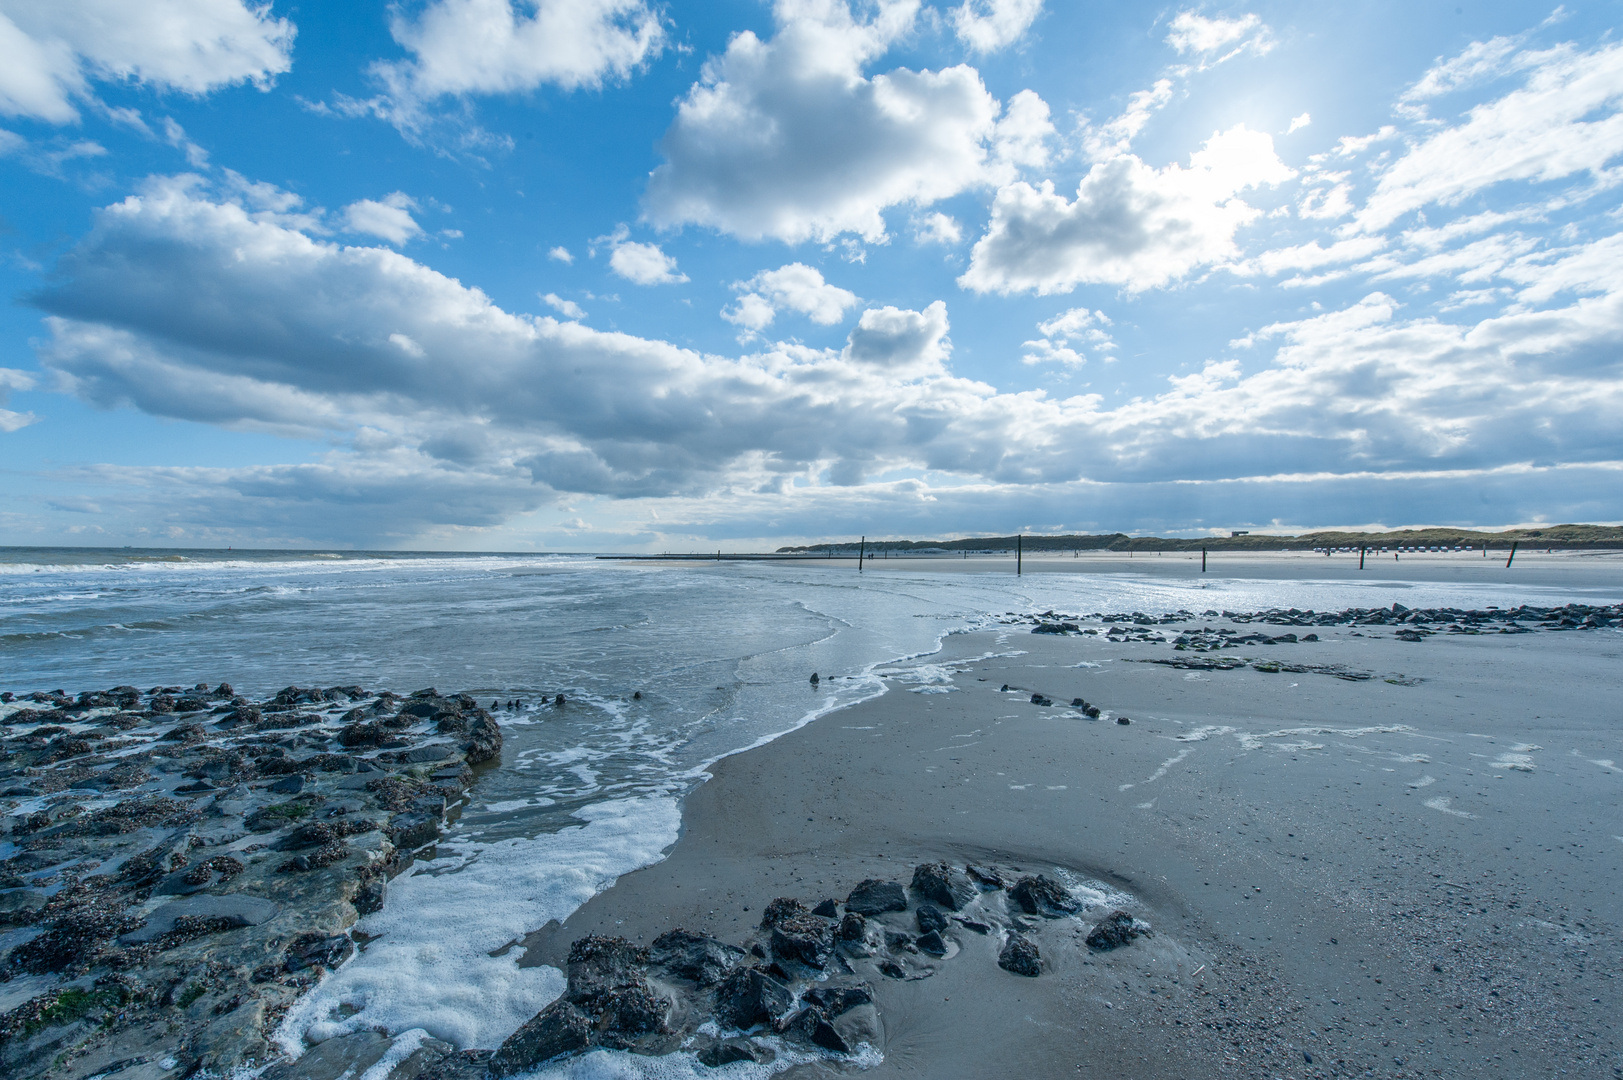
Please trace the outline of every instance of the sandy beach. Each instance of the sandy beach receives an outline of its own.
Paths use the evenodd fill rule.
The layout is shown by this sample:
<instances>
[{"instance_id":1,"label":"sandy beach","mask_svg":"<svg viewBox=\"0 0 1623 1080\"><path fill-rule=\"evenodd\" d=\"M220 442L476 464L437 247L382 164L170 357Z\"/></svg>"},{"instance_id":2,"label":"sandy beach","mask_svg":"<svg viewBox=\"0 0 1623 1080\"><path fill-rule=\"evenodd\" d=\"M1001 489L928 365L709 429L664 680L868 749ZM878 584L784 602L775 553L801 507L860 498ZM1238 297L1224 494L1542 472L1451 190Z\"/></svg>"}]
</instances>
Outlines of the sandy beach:
<instances>
[{"instance_id":1,"label":"sandy beach","mask_svg":"<svg viewBox=\"0 0 1623 1080\"><path fill-rule=\"evenodd\" d=\"M866 877L907 881L915 865L937 859L1058 875L1108 902L1033 928L1044 970L1033 980L998 969L995 940L953 927L955 953L917 980L873 979L883 1026L881 1076L1453 1076L1620 1075L1616 962L1623 909L1616 887L1623 864L1622 638L1616 632L1450 635L1398 641L1389 628L1324 628L1317 642L1244 646L1221 654L1374 676L1355 680L1312 672L1187 669L1149 662L1191 659L1164 643L1034 634L1028 621L948 639L928 685L897 681L889 693L723 762L683 806L683 835L666 860L623 878L568 919L531 935L526 963L562 964L570 942L591 932L646 942L673 926L740 941L770 898L841 899ZM1155 931L1108 954L1087 948L1082 936L1118 903ZM1096 721L1065 705L1078 696L1104 710ZM823 1075L836 1067L814 1062L785 1075Z\"/></svg>"}]
</instances>

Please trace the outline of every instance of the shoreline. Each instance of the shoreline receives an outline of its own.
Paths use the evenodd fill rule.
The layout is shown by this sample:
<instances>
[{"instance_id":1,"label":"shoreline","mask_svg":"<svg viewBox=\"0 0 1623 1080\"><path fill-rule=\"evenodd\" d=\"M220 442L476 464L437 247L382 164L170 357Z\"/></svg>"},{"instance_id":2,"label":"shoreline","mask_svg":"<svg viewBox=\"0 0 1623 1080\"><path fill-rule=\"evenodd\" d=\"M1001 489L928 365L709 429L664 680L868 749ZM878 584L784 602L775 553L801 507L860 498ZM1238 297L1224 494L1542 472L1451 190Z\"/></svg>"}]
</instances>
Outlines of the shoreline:
<instances>
[{"instance_id":1,"label":"shoreline","mask_svg":"<svg viewBox=\"0 0 1623 1080\"><path fill-rule=\"evenodd\" d=\"M521 968L566 967L570 944L589 932L649 941L679 925L729 943L766 940L751 916L777 896L841 903L856 882L873 876L905 885L921 862L977 863L1007 877L1047 873L1089 899L1073 918L1026 919L994 888L980 900L991 935L946 928L944 962L876 946L911 972L900 983L867 971L874 995L870 1058L802 1053L780 1042L778 1066L806 1076L845 1071L860 1060L881 1075L980 1075L978 1062L1017 1063L1038 1074L1123 1065L1124 1039L1132 1043L1132 1076L1183 1075L1217 1060L1224 1075L1322 1076L1373 1068L1376 1075L1446 1074L1480 1046L1472 1037L1432 1039L1380 1065L1362 1041L1329 1058L1295 1022L1330 993L1303 960L1270 944L1289 926L1318 965L1349 981L1358 962L1300 938L1304 925L1330 919L1344 941L1393 935L1394 928L1347 922L1381 860L1319 819L1307 863L1336 859L1353 868L1338 888L1314 897L1283 895L1277 883L1247 894L1229 865L1208 865L1225 833L1264 815L1217 775L1241 762L1244 787L1267 793L1271 814L1373 813L1361 780L1322 797L1317 784L1359 759L1367 774L1377 758L1443 772L1412 745L1469 740L1453 692L1470 691L1472 709L1501 709L1552 694L1570 714L1576 701L1613 699L1619 680L1594 669L1623 643L1616 630L1529 633L1512 618L1538 616L1545 631L1581 625L1584 612L1411 612L1401 609L1313 615L1290 612L1164 617L1005 616L995 628L947 634L936 652L872 664L861 676L887 679L886 692L811 714L796 727L720 758L682 804L676 842L660 861L619 878L567 918L521 936ZM274 1079L334 1080L323 1071L335 1062L397 1079L471 1077L488 1058L409 1032L394 1040L361 1031L322 1041ZM1428 772L1401 791L1428 826L1466 828L1487 816ZM1598 743L1573 776L1591 801L1608 799L1620 749L1591 723L1570 733ZM1526 1052L1551 1066L1595 1067L1608 1052L1564 1058L1524 1005L1552 1002L1546 986L1505 1013L1535 1038ZM1543 779L1559 766L1543 748L1498 732L1504 777ZM1116 909L1153 928L1154 935L1104 956L1081 940ZM998 969L998 946L1025 935L1041 949L1043 974L1027 980ZM1572 888L1590 903L1578 935L1614 934L1623 917L1585 881ZM1430 987L1412 971L1385 979L1419 1001L1460 979L1436 970ZM1339 712L1375 707L1423 710L1427 724L1406 715L1352 728ZM1248 946L1230 928L1236 919L1261 931L1269 946ZM1499 656L1517 675L1471 684ZM1372 1003L1361 1021L1317 1022L1327 1032L1380 1021ZM1063 705L1075 695L1096 703L1100 717ZM911 928L912 910L891 918L886 935ZM1448 868L1438 889L1458 888L1468 874ZM1525 1068L1524 1047L1500 1046L1501 1056ZM1620 621L1623 609L1589 615L1590 624ZM122 1069L117 1080L179 1073ZM1525 912L1526 895L1493 897ZM1468 962L1489 971L1476 944ZM1223 824L1207 836L1193 820Z\"/></svg>"},{"instance_id":2,"label":"shoreline","mask_svg":"<svg viewBox=\"0 0 1623 1080\"><path fill-rule=\"evenodd\" d=\"M1623 681L1607 666L1623 645L1614 634L1428 639L1422 644L1322 630L1320 643L1262 647L1286 667L1182 668L1133 661L1174 659L1158 644L1031 635L1029 625L951 637L937 664L957 668L951 692L910 694L905 686L719 763L684 803L682 836L664 860L624 877L567 919L526 937L524 964L563 964L570 942L589 932L646 941L674 926L735 941L770 898L837 899L867 876L903 881L923 861L996 862L1120 890L1127 908L1157 930L1155 945L1099 954L1076 945L1100 911L1038 930L1046 970L1034 981L999 972L975 935L956 935L968 962L945 961L927 981L876 981L884 1057L876 1076L992 1076L1023 1069L1041 1076L1109 1068L1135 1076L1340 1076L1527 1075L1567 1068L1581 1074L1622 1064L1610 1018L1621 1003L1613 982L1586 972L1585 956L1615 944L1623 913L1607 882L1621 866L1615 732L1599 725L1589 702L1608 700ZM1102 720L1024 700L1032 692L1067 700L1074 692L1105 707ZM783 1075L832 1076L840 1066L812 1061ZM1302 652L1341 675L1288 670ZM1566 838L1573 851L1526 837L1533 826ZM1611 806L1607 820L1582 820L1595 804Z\"/></svg>"}]
</instances>

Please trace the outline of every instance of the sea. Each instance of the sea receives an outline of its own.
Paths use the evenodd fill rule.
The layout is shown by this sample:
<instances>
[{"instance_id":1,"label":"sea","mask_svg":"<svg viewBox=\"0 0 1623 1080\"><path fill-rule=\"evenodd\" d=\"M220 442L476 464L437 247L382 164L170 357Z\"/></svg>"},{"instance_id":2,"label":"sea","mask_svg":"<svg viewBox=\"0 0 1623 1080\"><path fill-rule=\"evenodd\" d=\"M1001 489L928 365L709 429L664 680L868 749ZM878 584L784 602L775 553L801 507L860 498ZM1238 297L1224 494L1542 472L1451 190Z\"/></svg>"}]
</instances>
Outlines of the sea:
<instances>
[{"instance_id":1,"label":"sea","mask_svg":"<svg viewBox=\"0 0 1623 1080\"><path fill-rule=\"evenodd\" d=\"M951 675L930 661L946 636L993 626L1006 614L1346 608L1389 605L1474 607L1618 601L1617 576L1463 573L1415 560L1354 575L1350 561L1302 561L1289 571L1224 568L1195 573L1187 560L1125 559L1085 573L1014 572L1014 559L882 561L858 569L855 561L663 562L604 560L590 555L0 548L0 688L18 692L226 682L252 698L292 685L466 692L496 709L506 740L500 766L482 773L445 843L391 883L385 909L358 924L366 947L306 996L285 1019L278 1037L291 1053L308 1041L369 1027L420 1039L422 1032L464 1047L493 1047L563 990L563 974L547 966L520 967L523 935L571 912L624 874L659 860L680 836L682 797L705 780L709 765L852 704L884 694L939 689Z\"/></svg>"}]
</instances>

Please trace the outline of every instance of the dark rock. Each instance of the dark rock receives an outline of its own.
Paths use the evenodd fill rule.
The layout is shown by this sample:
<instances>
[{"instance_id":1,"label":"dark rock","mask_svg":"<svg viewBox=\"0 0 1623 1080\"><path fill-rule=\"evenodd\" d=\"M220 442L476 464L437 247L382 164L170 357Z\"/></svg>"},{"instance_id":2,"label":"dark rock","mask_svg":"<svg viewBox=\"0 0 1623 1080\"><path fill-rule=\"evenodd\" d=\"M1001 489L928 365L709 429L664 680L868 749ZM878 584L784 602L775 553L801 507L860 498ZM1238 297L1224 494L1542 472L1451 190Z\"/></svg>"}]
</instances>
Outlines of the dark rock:
<instances>
[{"instance_id":1,"label":"dark rock","mask_svg":"<svg viewBox=\"0 0 1623 1080\"><path fill-rule=\"evenodd\" d=\"M161 881L153 892L158 895L188 895L202 891L213 881L214 874L207 864L199 864L174 871Z\"/></svg>"},{"instance_id":2,"label":"dark rock","mask_svg":"<svg viewBox=\"0 0 1623 1080\"><path fill-rule=\"evenodd\" d=\"M1028 977L1037 977L1041 971L1041 963L1039 951L1035 943L1025 937L1018 935L1012 935L999 954L998 967L1015 974Z\"/></svg>"},{"instance_id":3,"label":"dark rock","mask_svg":"<svg viewBox=\"0 0 1623 1080\"><path fill-rule=\"evenodd\" d=\"M1022 876L1009 892L1009 896L1028 914L1040 914L1051 918L1072 914L1080 910L1081 905L1062 884L1043 874Z\"/></svg>"},{"instance_id":4,"label":"dark rock","mask_svg":"<svg viewBox=\"0 0 1623 1080\"><path fill-rule=\"evenodd\" d=\"M326 936L316 933L307 933L297 937L287 946L283 968L290 973L314 967L334 969L354 952L354 944L346 934Z\"/></svg>"},{"instance_id":5,"label":"dark rock","mask_svg":"<svg viewBox=\"0 0 1623 1080\"><path fill-rule=\"evenodd\" d=\"M412 850L435 841L439 834L439 819L437 815L417 811L395 814L390 820L387 831L392 842L399 848L406 850Z\"/></svg>"},{"instance_id":6,"label":"dark rock","mask_svg":"<svg viewBox=\"0 0 1623 1080\"><path fill-rule=\"evenodd\" d=\"M639 985L615 989L604 995L598 1003L597 1037L596 1041L606 1046L625 1049L639 1036L663 1031L670 1006L668 1001L654 994L645 982Z\"/></svg>"},{"instance_id":7,"label":"dark rock","mask_svg":"<svg viewBox=\"0 0 1623 1080\"><path fill-rule=\"evenodd\" d=\"M485 1049L457 1051L447 1054L430 1064L417 1075L416 1080L488 1080L492 1051ZM396 1074L391 1073L392 1080Z\"/></svg>"},{"instance_id":8,"label":"dark rock","mask_svg":"<svg viewBox=\"0 0 1623 1080\"><path fill-rule=\"evenodd\" d=\"M1004 875L995 869L981 867L971 864L966 867L967 875L981 885L993 890L1007 889L1010 883Z\"/></svg>"},{"instance_id":9,"label":"dark rock","mask_svg":"<svg viewBox=\"0 0 1623 1080\"><path fill-rule=\"evenodd\" d=\"M38 911L44 907L48 898L43 892L25 888L13 888L0 894L0 916L12 922L22 921L21 916Z\"/></svg>"},{"instance_id":10,"label":"dark rock","mask_svg":"<svg viewBox=\"0 0 1623 1080\"><path fill-rule=\"evenodd\" d=\"M781 897L773 900L765 907L760 925L762 929L768 929L784 919L793 916L810 914L809 910L797 898Z\"/></svg>"},{"instance_id":11,"label":"dark rock","mask_svg":"<svg viewBox=\"0 0 1623 1080\"><path fill-rule=\"evenodd\" d=\"M716 984L747 955L743 950L707 936L692 933L679 928L657 937L648 950L648 962L682 978L691 980L702 987Z\"/></svg>"},{"instance_id":12,"label":"dark rock","mask_svg":"<svg viewBox=\"0 0 1623 1080\"><path fill-rule=\"evenodd\" d=\"M837 918L839 915L837 902L832 899L825 899L812 909L812 914L827 918Z\"/></svg>"},{"instance_id":13,"label":"dark rock","mask_svg":"<svg viewBox=\"0 0 1623 1080\"><path fill-rule=\"evenodd\" d=\"M938 930L931 930L918 938L917 947L924 952L939 957L944 956L948 950L946 942Z\"/></svg>"},{"instance_id":14,"label":"dark rock","mask_svg":"<svg viewBox=\"0 0 1623 1080\"><path fill-rule=\"evenodd\" d=\"M784 1022L782 1032L789 1037L799 1039L838 1053L849 1053L851 1047L833 1026L820 1008L808 1007L801 1010Z\"/></svg>"},{"instance_id":15,"label":"dark rock","mask_svg":"<svg viewBox=\"0 0 1623 1080\"><path fill-rule=\"evenodd\" d=\"M916 911L916 920L922 934L947 928L948 920L947 915L934 905L929 903L921 903Z\"/></svg>"},{"instance_id":16,"label":"dark rock","mask_svg":"<svg viewBox=\"0 0 1623 1080\"><path fill-rule=\"evenodd\" d=\"M815 987L806 991L803 996L804 1000L818 1007L830 1018L834 1018L855 1007L866 1004L871 1004L874 1000L872 988L864 984L855 986L841 987Z\"/></svg>"},{"instance_id":17,"label":"dark rock","mask_svg":"<svg viewBox=\"0 0 1623 1080\"><path fill-rule=\"evenodd\" d=\"M260 925L276 915L281 909L274 901L239 893L224 896L204 895L189 897L166 904L155 910L141 927L123 935L120 941L136 944L157 940L175 929L177 921L183 918L206 919L224 919L236 926Z\"/></svg>"},{"instance_id":18,"label":"dark rock","mask_svg":"<svg viewBox=\"0 0 1623 1080\"><path fill-rule=\"evenodd\" d=\"M716 1014L726 1026L739 1029L747 1029L758 1023L773 1022L787 1012L793 1001L793 995L784 984L755 969L742 969L734 971L719 987L716 996Z\"/></svg>"},{"instance_id":19,"label":"dark rock","mask_svg":"<svg viewBox=\"0 0 1623 1080\"><path fill-rule=\"evenodd\" d=\"M837 933L840 940L850 942L863 940L866 935L866 920L862 914L849 910L843 917L839 925Z\"/></svg>"},{"instance_id":20,"label":"dark rock","mask_svg":"<svg viewBox=\"0 0 1623 1080\"><path fill-rule=\"evenodd\" d=\"M1035 693L1031 695L1030 702L1032 704L1042 706L1052 706L1053 700L1040 694Z\"/></svg>"},{"instance_id":21,"label":"dark rock","mask_svg":"<svg viewBox=\"0 0 1623 1080\"><path fill-rule=\"evenodd\" d=\"M1032 634L1059 634L1080 633L1080 628L1077 624L1066 622L1060 623L1040 623L1033 629Z\"/></svg>"},{"instance_id":22,"label":"dark rock","mask_svg":"<svg viewBox=\"0 0 1623 1080\"><path fill-rule=\"evenodd\" d=\"M992 927L989 924L975 920L958 916L954 916L954 921L958 922L963 927L970 930L975 933L985 935L989 933Z\"/></svg>"},{"instance_id":23,"label":"dark rock","mask_svg":"<svg viewBox=\"0 0 1623 1080\"><path fill-rule=\"evenodd\" d=\"M772 928L770 943L773 954L780 959L794 961L818 969L825 967L833 947L833 927L825 920L813 915L789 915L777 921Z\"/></svg>"},{"instance_id":24,"label":"dark rock","mask_svg":"<svg viewBox=\"0 0 1623 1080\"><path fill-rule=\"evenodd\" d=\"M481 710L469 724L463 733L466 741L461 744L465 761L472 766L498 757L502 747L502 736L499 728L494 719Z\"/></svg>"},{"instance_id":25,"label":"dark rock","mask_svg":"<svg viewBox=\"0 0 1623 1080\"><path fill-rule=\"evenodd\" d=\"M394 754L393 759L397 762L403 764L417 764L441 761L455 753L455 748L449 744L439 743L414 748Z\"/></svg>"},{"instance_id":26,"label":"dark rock","mask_svg":"<svg viewBox=\"0 0 1623 1080\"><path fill-rule=\"evenodd\" d=\"M351 723L342 728L337 735L337 741L342 745L349 748L375 746L393 739L393 733L382 724L376 722Z\"/></svg>"},{"instance_id":27,"label":"dark rock","mask_svg":"<svg viewBox=\"0 0 1623 1080\"><path fill-rule=\"evenodd\" d=\"M891 911L905 911L908 905L905 891L899 883L878 879L868 879L861 882L852 890L845 904L847 911L863 915L873 915Z\"/></svg>"},{"instance_id":28,"label":"dark rock","mask_svg":"<svg viewBox=\"0 0 1623 1080\"><path fill-rule=\"evenodd\" d=\"M303 791L306 785L306 777L300 773L293 773L269 785L267 790L281 794L298 794Z\"/></svg>"},{"instance_id":29,"label":"dark rock","mask_svg":"<svg viewBox=\"0 0 1623 1080\"><path fill-rule=\"evenodd\" d=\"M1102 951L1114 949L1128 944L1139 936L1144 936L1150 933L1149 927L1138 922L1128 913L1122 910L1117 910L1112 912L1099 922L1087 936L1086 943L1090 948Z\"/></svg>"},{"instance_id":30,"label":"dark rock","mask_svg":"<svg viewBox=\"0 0 1623 1080\"><path fill-rule=\"evenodd\" d=\"M815 671L811 676L809 680L811 684L816 685L820 683L820 675Z\"/></svg>"},{"instance_id":31,"label":"dark rock","mask_svg":"<svg viewBox=\"0 0 1623 1080\"><path fill-rule=\"evenodd\" d=\"M884 936L886 948L895 951L913 952L917 951L911 936L902 932L891 930L885 930Z\"/></svg>"},{"instance_id":32,"label":"dark rock","mask_svg":"<svg viewBox=\"0 0 1623 1080\"><path fill-rule=\"evenodd\" d=\"M1132 722L1127 716L1118 716L1115 721L1118 725L1126 726L1131 724Z\"/></svg>"},{"instance_id":33,"label":"dark rock","mask_svg":"<svg viewBox=\"0 0 1623 1080\"><path fill-rule=\"evenodd\" d=\"M392 1039L375 1031L362 1031L329 1039L318 1044L296 1060L279 1062L263 1073L263 1080L337 1080L344 1076L358 1076L380 1060L391 1045Z\"/></svg>"},{"instance_id":34,"label":"dark rock","mask_svg":"<svg viewBox=\"0 0 1623 1080\"><path fill-rule=\"evenodd\" d=\"M501 1077L532 1070L542 1063L558 1056L582 1051L591 1046L593 1029L590 1017L569 1000L560 998L523 1025L503 1042L490 1059L488 1066L491 1076Z\"/></svg>"},{"instance_id":35,"label":"dark rock","mask_svg":"<svg viewBox=\"0 0 1623 1080\"><path fill-rule=\"evenodd\" d=\"M940 906L956 912L977 895L978 891L965 875L946 862L924 863L915 869L911 885L915 894Z\"/></svg>"},{"instance_id":36,"label":"dark rock","mask_svg":"<svg viewBox=\"0 0 1623 1080\"><path fill-rule=\"evenodd\" d=\"M332 826L315 820L299 826L277 845L281 850L299 850L305 848L321 846L331 842L339 836Z\"/></svg>"},{"instance_id":37,"label":"dark rock","mask_svg":"<svg viewBox=\"0 0 1623 1080\"><path fill-rule=\"evenodd\" d=\"M574 942L571 946L567 963L568 987L566 995L571 1001L590 1004L598 1001L613 991L643 986L645 968L648 958L646 951L619 937L589 935Z\"/></svg>"},{"instance_id":38,"label":"dark rock","mask_svg":"<svg viewBox=\"0 0 1623 1080\"><path fill-rule=\"evenodd\" d=\"M697 1060L708 1068L718 1068L731 1063L742 1061L761 1063L772 1061L773 1054L768 1048L760 1047L745 1039L727 1039L707 1045L697 1053Z\"/></svg>"},{"instance_id":39,"label":"dark rock","mask_svg":"<svg viewBox=\"0 0 1623 1080\"><path fill-rule=\"evenodd\" d=\"M893 960L884 960L878 966L878 970L886 977L899 980L905 980L907 976L906 970Z\"/></svg>"},{"instance_id":40,"label":"dark rock","mask_svg":"<svg viewBox=\"0 0 1623 1080\"><path fill-rule=\"evenodd\" d=\"M386 896L386 879L378 877L363 882L358 888L352 900L357 913L364 916L382 910Z\"/></svg>"}]
</instances>

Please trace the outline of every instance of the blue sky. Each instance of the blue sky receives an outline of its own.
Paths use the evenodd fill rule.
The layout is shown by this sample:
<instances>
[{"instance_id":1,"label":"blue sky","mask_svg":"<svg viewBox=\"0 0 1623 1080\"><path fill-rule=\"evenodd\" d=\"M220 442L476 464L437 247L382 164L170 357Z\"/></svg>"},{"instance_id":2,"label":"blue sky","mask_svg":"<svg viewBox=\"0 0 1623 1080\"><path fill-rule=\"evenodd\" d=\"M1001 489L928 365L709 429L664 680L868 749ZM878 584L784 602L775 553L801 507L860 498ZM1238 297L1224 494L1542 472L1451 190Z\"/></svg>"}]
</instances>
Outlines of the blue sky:
<instances>
[{"instance_id":1,"label":"blue sky","mask_svg":"<svg viewBox=\"0 0 1623 1080\"><path fill-rule=\"evenodd\" d=\"M748 548L806 538L1067 530L1143 532L1619 520L1623 473L1623 56L1617 4L1118 5L1031 0L798 0L656 4L645 0L456 0L262 7L233 0L0 2L0 361L0 543L614 549Z\"/></svg>"}]
</instances>

